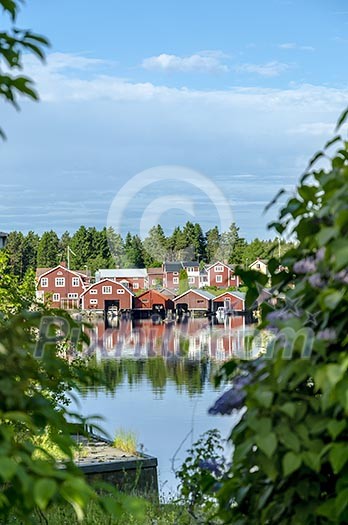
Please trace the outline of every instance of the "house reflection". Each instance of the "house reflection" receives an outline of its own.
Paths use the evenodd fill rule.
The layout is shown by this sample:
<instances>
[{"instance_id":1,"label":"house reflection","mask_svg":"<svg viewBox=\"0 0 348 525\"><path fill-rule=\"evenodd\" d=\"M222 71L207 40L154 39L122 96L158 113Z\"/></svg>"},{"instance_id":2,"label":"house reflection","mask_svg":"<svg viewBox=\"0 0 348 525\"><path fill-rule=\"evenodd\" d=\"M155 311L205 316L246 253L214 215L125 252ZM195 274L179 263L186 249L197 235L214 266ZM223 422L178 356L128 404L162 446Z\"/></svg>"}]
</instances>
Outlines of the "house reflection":
<instances>
[{"instance_id":1,"label":"house reflection","mask_svg":"<svg viewBox=\"0 0 348 525\"><path fill-rule=\"evenodd\" d=\"M247 336L252 334L253 329L250 325L246 325L244 316L233 317L229 315L222 324L217 324L215 318L185 318L183 322L163 322L156 318L143 320L123 319L115 318L111 322L100 320L88 331L90 342L88 353L95 356L98 361L102 359L123 358L145 359L152 357L183 357L194 360L205 358L217 361L223 361L236 357L250 357L254 350L246 347Z\"/></svg>"}]
</instances>

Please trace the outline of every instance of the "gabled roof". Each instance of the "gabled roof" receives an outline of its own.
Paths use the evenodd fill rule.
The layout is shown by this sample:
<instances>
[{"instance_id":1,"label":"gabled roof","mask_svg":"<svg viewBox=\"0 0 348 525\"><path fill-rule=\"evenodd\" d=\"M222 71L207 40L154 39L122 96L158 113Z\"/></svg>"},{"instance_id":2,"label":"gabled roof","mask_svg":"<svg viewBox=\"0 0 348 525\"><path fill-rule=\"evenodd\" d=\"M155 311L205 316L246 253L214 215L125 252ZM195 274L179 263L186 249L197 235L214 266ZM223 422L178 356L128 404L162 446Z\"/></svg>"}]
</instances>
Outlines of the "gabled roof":
<instances>
[{"instance_id":1,"label":"gabled roof","mask_svg":"<svg viewBox=\"0 0 348 525\"><path fill-rule=\"evenodd\" d=\"M206 266L207 271L208 270L213 267L217 265L221 265L226 267L230 269L230 270L234 270L234 268L233 266L228 264L221 261L215 261L215 262Z\"/></svg>"},{"instance_id":2,"label":"gabled roof","mask_svg":"<svg viewBox=\"0 0 348 525\"><path fill-rule=\"evenodd\" d=\"M174 301L184 296L188 293L192 292L205 298L211 300L215 298L215 296L209 292L204 290L198 289L189 289L180 295L174 298Z\"/></svg>"},{"instance_id":3,"label":"gabled roof","mask_svg":"<svg viewBox=\"0 0 348 525\"><path fill-rule=\"evenodd\" d=\"M137 296L137 299L140 299L147 294L154 294L158 295L164 299L167 300L169 299L168 295L166 295L157 290L151 289L147 290L146 290Z\"/></svg>"},{"instance_id":4,"label":"gabled roof","mask_svg":"<svg viewBox=\"0 0 348 525\"><path fill-rule=\"evenodd\" d=\"M122 284L122 283L114 281L114 280L106 278L96 282L91 285L82 293L80 297L81 297L91 290L93 288L96 286L98 286L102 283L108 282L109 283L113 285L121 286L123 289L127 291L130 295L135 296L135 294L127 287Z\"/></svg>"},{"instance_id":5,"label":"gabled roof","mask_svg":"<svg viewBox=\"0 0 348 525\"><path fill-rule=\"evenodd\" d=\"M8 237L8 234L4 232L1 232L0 230L0 237Z\"/></svg>"},{"instance_id":6,"label":"gabled roof","mask_svg":"<svg viewBox=\"0 0 348 525\"><path fill-rule=\"evenodd\" d=\"M161 288L160 291L160 293L168 297L173 297L171 298L175 297L175 292L173 292L173 291L166 288Z\"/></svg>"},{"instance_id":7,"label":"gabled roof","mask_svg":"<svg viewBox=\"0 0 348 525\"><path fill-rule=\"evenodd\" d=\"M138 269L140 268L126 268L124 269L99 269L96 273L100 280L110 278L147 278L147 270L144 268Z\"/></svg>"},{"instance_id":8,"label":"gabled roof","mask_svg":"<svg viewBox=\"0 0 348 525\"><path fill-rule=\"evenodd\" d=\"M56 270L60 268L61 269L66 271L82 279L82 277L89 277L85 274L81 274L83 273L75 271L69 269L66 267L61 265L57 265L56 267L48 269L42 269L43 270L47 270L37 276L39 280L43 277ZM40 269L37 269L37 273L40 270Z\"/></svg>"},{"instance_id":9,"label":"gabled roof","mask_svg":"<svg viewBox=\"0 0 348 525\"><path fill-rule=\"evenodd\" d=\"M199 267L199 262L195 261L184 261L181 263L184 268L191 267Z\"/></svg>"},{"instance_id":10,"label":"gabled roof","mask_svg":"<svg viewBox=\"0 0 348 525\"><path fill-rule=\"evenodd\" d=\"M214 301L217 300L223 296L228 295L230 295L237 298L242 300L245 301L246 294L242 292L234 291L228 291L219 295L214 298Z\"/></svg>"},{"instance_id":11,"label":"gabled roof","mask_svg":"<svg viewBox=\"0 0 348 525\"><path fill-rule=\"evenodd\" d=\"M253 266L256 263L260 263L260 262L266 265L268 264L268 260L264 259L257 258L257 259L250 264L249 263L249 267Z\"/></svg>"},{"instance_id":12,"label":"gabled roof","mask_svg":"<svg viewBox=\"0 0 348 525\"><path fill-rule=\"evenodd\" d=\"M181 262L165 262L163 266L164 271L167 272L180 272L183 268Z\"/></svg>"}]
</instances>

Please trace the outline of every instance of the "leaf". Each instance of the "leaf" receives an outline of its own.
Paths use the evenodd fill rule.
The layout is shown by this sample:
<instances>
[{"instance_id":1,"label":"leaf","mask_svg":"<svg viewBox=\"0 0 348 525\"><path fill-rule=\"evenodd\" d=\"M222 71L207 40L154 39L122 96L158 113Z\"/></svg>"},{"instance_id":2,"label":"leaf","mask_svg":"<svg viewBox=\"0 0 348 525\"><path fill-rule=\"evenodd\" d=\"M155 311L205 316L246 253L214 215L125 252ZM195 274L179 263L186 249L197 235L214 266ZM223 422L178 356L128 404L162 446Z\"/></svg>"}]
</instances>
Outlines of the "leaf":
<instances>
[{"instance_id":1,"label":"leaf","mask_svg":"<svg viewBox=\"0 0 348 525\"><path fill-rule=\"evenodd\" d=\"M316 514L320 516L324 516L328 518L331 522L336 522L335 518L336 514L336 501L335 499L331 499L326 501L322 504L316 509Z\"/></svg>"},{"instance_id":2,"label":"leaf","mask_svg":"<svg viewBox=\"0 0 348 525\"><path fill-rule=\"evenodd\" d=\"M338 141L342 140L342 139L341 135L336 135L335 137L331 139L325 144L324 149L326 149L330 147L332 145Z\"/></svg>"},{"instance_id":3,"label":"leaf","mask_svg":"<svg viewBox=\"0 0 348 525\"><path fill-rule=\"evenodd\" d=\"M334 439L343 431L346 426L346 421L343 420L341 421L332 420L328 425L328 430L332 438Z\"/></svg>"},{"instance_id":4,"label":"leaf","mask_svg":"<svg viewBox=\"0 0 348 525\"><path fill-rule=\"evenodd\" d=\"M309 163L306 171L308 171L316 162L318 160L325 155L323 151L319 151L313 156Z\"/></svg>"},{"instance_id":5,"label":"leaf","mask_svg":"<svg viewBox=\"0 0 348 525\"><path fill-rule=\"evenodd\" d=\"M283 458L282 464L283 468L283 472L285 476L288 476L298 469L301 465L302 461L300 456L292 452L287 452Z\"/></svg>"},{"instance_id":6,"label":"leaf","mask_svg":"<svg viewBox=\"0 0 348 525\"><path fill-rule=\"evenodd\" d=\"M348 460L348 445L345 443L334 443L331 448L329 455L329 459L332 467L335 474L338 474L344 466Z\"/></svg>"},{"instance_id":7,"label":"leaf","mask_svg":"<svg viewBox=\"0 0 348 525\"><path fill-rule=\"evenodd\" d=\"M347 508L348 504L348 487L340 492L336 498L335 507L337 516L338 516Z\"/></svg>"},{"instance_id":8,"label":"leaf","mask_svg":"<svg viewBox=\"0 0 348 525\"><path fill-rule=\"evenodd\" d=\"M284 191L286 190L282 189L280 190L279 190L275 197L272 200L269 204L267 204L264 210L264 214L265 213L277 202L281 195L282 195L286 192Z\"/></svg>"},{"instance_id":9,"label":"leaf","mask_svg":"<svg viewBox=\"0 0 348 525\"><path fill-rule=\"evenodd\" d=\"M308 467L317 472L319 472L320 471L321 463L320 455L316 453L308 451L306 451L302 453L302 457L304 462Z\"/></svg>"},{"instance_id":10,"label":"leaf","mask_svg":"<svg viewBox=\"0 0 348 525\"><path fill-rule=\"evenodd\" d=\"M33 493L35 502L41 510L44 510L55 493L57 489L57 483L51 479L44 478L38 480L35 484Z\"/></svg>"},{"instance_id":11,"label":"leaf","mask_svg":"<svg viewBox=\"0 0 348 525\"><path fill-rule=\"evenodd\" d=\"M292 418L295 416L296 412L296 407L295 403L288 402L281 406L280 409L281 411L286 414L291 418Z\"/></svg>"},{"instance_id":12,"label":"leaf","mask_svg":"<svg viewBox=\"0 0 348 525\"><path fill-rule=\"evenodd\" d=\"M255 440L257 445L266 455L266 456L270 458L273 454L277 447L277 438L276 436L272 431L269 435L265 436L258 435Z\"/></svg>"},{"instance_id":13,"label":"leaf","mask_svg":"<svg viewBox=\"0 0 348 525\"><path fill-rule=\"evenodd\" d=\"M348 108L342 112L337 122L336 126L335 131L338 131L339 129L346 120L348 115Z\"/></svg>"},{"instance_id":14,"label":"leaf","mask_svg":"<svg viewBox=\"0 0 348 525\"><path fill-rule=\"evenodd\" d=\"M0 476L3 480L4 481L10 481L13 477L16 472L17 468L17 464L13 459L5 457L1 457L3 458L0 458Z\"/></svg>"}]
</instances>

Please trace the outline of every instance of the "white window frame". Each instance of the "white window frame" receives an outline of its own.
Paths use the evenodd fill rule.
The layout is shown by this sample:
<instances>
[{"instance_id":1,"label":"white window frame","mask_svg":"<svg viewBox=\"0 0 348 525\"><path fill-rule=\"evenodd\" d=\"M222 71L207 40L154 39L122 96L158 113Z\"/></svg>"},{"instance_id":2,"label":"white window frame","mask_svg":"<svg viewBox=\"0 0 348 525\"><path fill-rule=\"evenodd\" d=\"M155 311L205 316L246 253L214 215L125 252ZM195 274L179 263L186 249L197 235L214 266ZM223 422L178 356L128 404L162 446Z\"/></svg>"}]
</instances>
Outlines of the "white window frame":
<instances>
[{"instance_id":1,"label":"white window frame","mask_svg":"<svg viewBox=\"0 0 348 525\"><path fill-rule=\"evenodd\" d=\"M94 295L98 293L99 292L95 289L91 289L90 292L90 294L94 294Z\"/></svg>"},{"instance_id":2,"label":"white window frame","mask_svg":"<svg viewBox=\"0 0 348 525\"><path fill-rule=\"evenodd\" d=\"M133 283L133 289L139 289L139 283Z\"/></svg>"},{"instance_id":3,"label":"white window frame","mask_svg":"<svg viewBox=\"0 0 348 525\"><path fill-rule=\"evenodd\" d=\"M117 294L119 294L120 295L125 293L125 290L121 289L117 289Z\"/></svg>"},{"instance_id":4,"label":"white window frame","mask_svg":"<svg viewBox=\"0 0 348 525\"><path fill-rule=\"evenodd\" d=\"M236 278L235 274L231 274L230 279L231 280L233 280L233 282Z\"/></svg>"},{"instance_id":5,"label":"white window frame","mask_svg":"<svg viewBox=\"0 0 348 525\"><path fill-rule=\"evenodd\" d=\"M48 287L48 279L47 277L43 277L41 280L41 286L44 287Z\"/></svg>"},{"instance_id":6,"label":"white window frame","mask_svg":"<svg viewBox=\"0 0 348 525\"><path fill-rule=\"evenodd\" d=\"M215 278L216 282L218 283L222 283L222 275L217 275Z\"/></svg>"},{"instance_id":7,"label":"white window frame","mask_svg":"<svg viewBox=\"0 0 348 525\"><path fill-rule=\"evenodd\" d=\"M222 265L219 265L214 267L214 271L217 273L223 273L224 269Z\"/></svg>"},{"instance_id":8,"label":"white window frame","mask_svg":"<svg viewBox=\"0 0 348 525\"><path fill-rule=\"evenodd\" d=\"M53 293L52 300L54 302L60 302L60 293Z\"/></svg>"},{"instance_id":9,"label":"white window frame","mask_svg":"<svg viewBox=\"0 0 348 525\"><path fill-rule=\"evenodd\" d=\"M68 293L68 299L78 299L79 295L78 297L78 293Z\"/></svg>"},{"instance_id":10,"label":"white window frame","mask_svg":"<svg viewBox=\"0 0 348 525\"><path fill-rule=\"evenodd\" d=\"M173 276L177 276L180 274L177 272L173 272Z\"/></svg>"},{"instance_id":11,"label":"white window frame","mask_svg":"<svg viewBox=\"0 0 348 525\"><path fill-rule=\"evenodd\" d=\"M55 285L56 287L60 287L64 288L65 286L65 277L56 277L55 280Z\"/></svg>"},{"instance_id":12,"label":"white window frame","mask_svg":"<svg viewBox=\"0 0 348 525\"><path fill-rule=\"evenodd\" d=\"M80 281L79 277L73 277L72 280L72 286L75 287L79 287L80 283Z\"/></svg>"},{"instance_id":13,"label":"white window frame","mask_svg":"<svg viewBox=\"0 0 348 525\"><path fill-rule=\"evenodd\" d=\"M195 277L193 276L189 276L188 279L188 281L190 284L194 284L195 282Z\"/></svg>"},{"instance_id":14,"label":"white window frame","mask_svg":"<svg viewBox=\"0 0 348 525\"><path fill-rule=\"evenodd\" d=\"M96 299L90 299L89 303L92 304L98 304L98 300Z\"/></svg>"},{"instance_id":15,"label":"white window frame","mask_svg":"<svg viewBox=\"0 0 348 525\"><path fill-rule=\"evenodd\" d=\"M106 285L102 287L102 293L105 295L111 295L112 293L112 286L108 285Z\"/></svg>"},{"instance_id":16,"label":"white window frame","mask_svg":"<svg viewBox=\"0 0 348 525\"><path fill-rule=\"evenodd\" d=\"M173 284L179 284L179 278L177 277L173 277Z\"/></svg>"}]
</instances>

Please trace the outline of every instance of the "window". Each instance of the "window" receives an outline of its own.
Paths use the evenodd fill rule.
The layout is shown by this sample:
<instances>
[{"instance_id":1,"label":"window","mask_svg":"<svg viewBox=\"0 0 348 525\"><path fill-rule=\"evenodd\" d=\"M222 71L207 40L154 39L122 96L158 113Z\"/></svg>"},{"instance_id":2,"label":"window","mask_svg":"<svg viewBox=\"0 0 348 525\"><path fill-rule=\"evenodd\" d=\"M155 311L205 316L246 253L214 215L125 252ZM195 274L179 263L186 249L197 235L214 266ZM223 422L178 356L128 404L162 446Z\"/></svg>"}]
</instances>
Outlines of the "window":
<instances>
[{"instance_id":1,"label":"window","mask_svg":"<svg viewBox=\"0 0 348 525\"><path fill-rule=\"evenodd\" d=\"M195 278L193 277L188 277L188 282L192 284L193 283L195 282Z\"/></svg>"},{"instance_id":2,"label":"window","mask_svg":"<svg viewBox=\"0 0 348 525\"><path fill-rule=\"evenodd\" d=\"M117 294L124 294L125 292L126 291L122 289L118 289L117 292Z\"/></svg>"},{"instance_id":3,"label":"window","mask_svg":"<svg viewBox=\"0 0 348 525\"><path fill-rule=\"evenodd\" d=\"M90 299L90 304L97 304L98 300L97 302L97 299Z\"/></svg>"},{"instance_id":4,"label":"window","mask_svg":"<svg viewBox=\"0 0 348 525\"><path fill-rule=\"evenodd\" d=\"M68 299L78 299L78 293L69 293L68 295Z\"/></svg>"},{"instance_id":5,"label":"window","mask_svg":"<svg viewBox=\"0 0 348 525\"><path fill-rule=\"evenodd\" d=\"M42 278L41 281L41 286L44 287L48 287L48 278Z\"/></svg>"},{"instance_id":6,"label":"window","mask_svg":"<svg viewBox=\"0 0 348 525\"><path fill-rule=\"evenodd\" d=\"M260 263L257 263L256 266L257 269L260 269L261 267Z\"/></svg>"},{"instance_id":7,"label":"window","mask_svg":"<svg viewBox=\"0 0 348 525\"><path fill-rule=\"evenodd\" d=\"M198 301L197 299L197 304L201 304L204 303L204 300L199 299Z\"/></svg>"},{"instance_id":8,"label":"window","mask_svg":"<svg viewBox=\"0 0 348 525\"><path fill-rule=\"evenodd\" d=\"M110 286L103 286L102 291L103 294L111 294L112 292L112 287Z\"/></svg>"},{"instance_id":9,"label":"window","mask_svg":"<svg viewBox=\"0 0 348 525\"><path fill-rule=\"evenodd\" d=\"M58 287L64 287L65 285L65 278L63 277L57 277L55 280L55 286Z\"/></svg>"},{"instance_id":10,"label":"window","mask_svg":"<svg viewBox=\"0 0 348 525\"><path fill-rule=\"evenodd\" d=\"M90 292L90 294L97 294L98 293L96 289L91 289Z\"/></svg>"},{"instance_id":11,"label":"window","mask_svg":"<svg viewBox=\"0 0 348 525\"><path fill-rule=\"evenodd\" d=\"M60 300L60 294L58 293L54 293L52 298L53 302L59 302Z\"/></svg>"},{"instance_id":12,"label":"window","mask_svg":"<svg viewBox=\"0 0 348 525\"><path fill-rule=\"evenodd\" d=\"M72 286L74 287L78 287L80 283L80 279L77 277L73 277L72 280Z\"/></svg>"},{"instance_id":13,"label":"window","mask_svg":"<svg viewBox=\"0 0 348 525\"><path fill-rule=\"evenodd\" d=\"M220 266L215 266L214 270L216 273L220 273L223 272L223 266L219 265Z\"/></svg>"},{"instance_id":14,"label":"window","mask_svg":"<svg viewBox=\"0 0 348 525\"><path fill-rule=\"evenodd\" d=\"M216 278L216 282L218 283L222 283L222 276L221 275L217 275Z\"/></svg>"},{"instance_id":15,"label":"window","mask_svg":"<svg viewBox=\"0 0 348 525\"><path fill-rule=\"evenodd\" d=\"M175 276L179 275L178 272L173 272L173 276Z\"/></svg>"},{"instance_id":16,"label":"window","mask_svg":"<svg viewBox=\"0 0 348 525\"><path fill-rule=\"evenodd\" d=\"M133 283L133 289L139 289L139 283Z\"/></svg>"},{"instance_id":17,"label":"window","mask_svg":"<svg viewBox=\"0 0 348 525\"><path fill-rule=\"evenodd\" d=\"M177 277L173 277L173 284L179 284L179 278Z\"/></svg>"},{"instance_id":18,"label":"window","mask_svg":"<svg viewBox=\"0 0 348 525\"><path fill-rule=\"evenodd\" d=\"M235 280L235 278L236 278L234 274L231 274L230 278L231 280Z\"/></svg>"}]
</instances>

